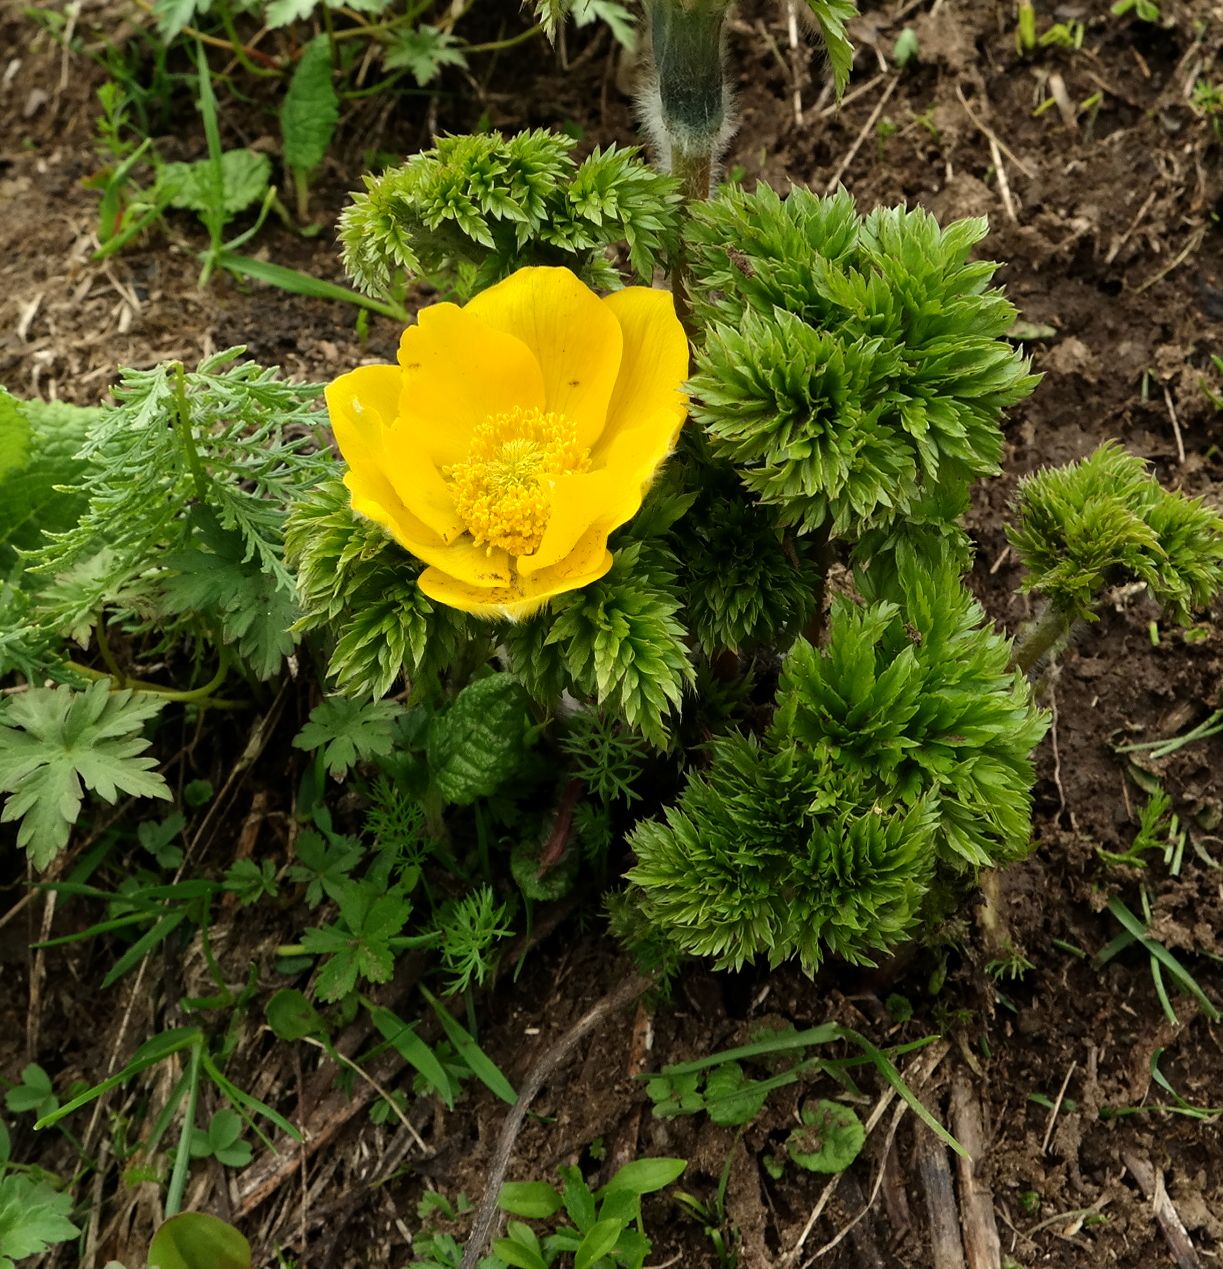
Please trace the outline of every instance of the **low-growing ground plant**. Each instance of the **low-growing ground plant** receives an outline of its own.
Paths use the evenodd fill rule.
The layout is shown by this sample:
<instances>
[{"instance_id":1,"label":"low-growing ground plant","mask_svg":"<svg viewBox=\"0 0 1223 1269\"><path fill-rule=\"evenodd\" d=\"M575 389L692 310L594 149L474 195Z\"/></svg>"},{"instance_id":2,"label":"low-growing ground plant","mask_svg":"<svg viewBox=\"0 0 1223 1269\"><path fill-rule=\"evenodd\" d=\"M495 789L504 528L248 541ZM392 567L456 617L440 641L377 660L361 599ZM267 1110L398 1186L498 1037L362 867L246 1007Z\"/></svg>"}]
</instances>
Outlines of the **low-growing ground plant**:
<instances>
[{"instance_id":1,"label":"low-growing ground plant","mask_svg":"<svg viewBox=\"0 0 1223 1269\"><path fill-rule=\"evenodd\" d=\"M99 941L109 987L171 941L197 948L210 993L177 1000L184 1021L147 1039L113 1075L64 1099L35 1074L21 1086L47 1127L119 1085L165 1070L133 1154L178 1221L193 1160L237 1167L287 1119L225 1074L239 1040L305 1045L378 1092L378 1117L408 1129L417 1098L453 1107L474 1081L519 1110L525 1096L481 1047L479 993L526 956L540 909L562 899L588 914L606 903L612 927L644 971L638 996L698 957L721 969L792 962L810 976L933 941L985 875L1030 854L1035 751L1049 724L1031 679L1120 584L1142 583L1170 621L1188 623L1223 587L1223 520L1210 506L1159 485L1142 461L1114 444L1021 483L1009 535L1040 613L1017 638L995 629L966 584L974 547L964 525L974 484L999 473L1004 412L1037 388L992 262L977 258L984 219L940 223L921 208L860 208L849 194L716 185L733 131L725 0L647 0L648 67L642 97L652 149L608 145L577 159L574 139L549 130L452 136L364 181L339 224L344 263L365 304L396 315L410 282L436 292L403 333L395 364L353 366L325 387L290 382L235 350L123 373L110 404L87 411L0 396L0 669L16 689L0 698L0 812L37 877L82 915L62 941ZM746 1125L772 1090L820 1074L853 1093L852 1066L869 1065L947 1145L962 1149L909 1089L892 1060L870 1037L829 1022L662 1069L646 1085L656 1113ZM515 1220L487 1264L643 1264L640 1198L675 1181L684 1161L636 1159L594 1189L580 1172L488 1191ZM177 727L216 728L247 766L257 760L296 685L301 696L281 848L208 870L196 852L230 810L221 791L168 780ZM112 200L110 243L173 204L195 209L210 233L205 268L238 267L229 219L276 201L260 156L224 149L200 30L194 46L209 158L155 179L141 212ZM303 47L284 110L302 128L348 30L384 45L414 74L459 49L413 5L404 17L322 5L323 34ZM809 1097L784 1150L791 1166L836 1172L862 1148L863 1126L843 1102ZM212 947L212 916L222 904L273 913L290 928L244 982L229 981ZM1217 1005L1139 916L1117 896L1107 906L1124 931L1102 960L1135 944L1173 1021L1168 980L1211 1018ZM6 1206L45 1212L17 1247L74 1236L63 1196L0 1173L0 1257ZM838 92L850 72L850 0L808 0ZM619 5L538 0L538 24L553 37L566 17L626 22ZM463 1249L446 1233L417 1248L418 1264L477 1265L489 1220ZM1105 864L1137 865L1158 846L1166 809L1152 802L1132 851ZM326 144L294 146L284 154L300 203ZM385 1090L365 1067L390 1052L413 1071L412 1085ZM182 34L209 6L156 3L164 35ZM375 1039L369 1053L340 1054L335 1035L360 1016ZM314 7L281 3L268 27L309 19ZM1003 978L1027 964L1013 948L993 968ZM228 7L212 15L248 58ZM144 150L114 153L125 181ZM403 974L395 1010L378 992ZM238 1269L242 1245L214 1229ZM117 97L106 135L123 136Z\"/></svg>"}]
</instances>

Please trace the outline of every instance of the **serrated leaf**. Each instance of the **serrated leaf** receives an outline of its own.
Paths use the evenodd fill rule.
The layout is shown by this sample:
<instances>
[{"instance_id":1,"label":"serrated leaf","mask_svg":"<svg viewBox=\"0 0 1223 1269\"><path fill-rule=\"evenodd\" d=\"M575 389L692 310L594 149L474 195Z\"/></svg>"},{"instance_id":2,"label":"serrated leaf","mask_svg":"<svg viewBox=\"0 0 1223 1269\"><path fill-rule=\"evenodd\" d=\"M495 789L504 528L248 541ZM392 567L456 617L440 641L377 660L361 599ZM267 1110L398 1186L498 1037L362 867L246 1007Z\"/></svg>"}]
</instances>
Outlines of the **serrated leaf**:
<instances>
[{"instance_id":1,"label":"serrated leaf","mask_svg":"<svg viewBox=\"0 0 1223 1269\"><path fill-rule=\"evenodd\" d=\"M309 171L323 162L339 119L339 100L332 81L330 40L321 34L307 45L295 70L280 110L283 160L289 168Z\"/></svg>"},{"instance_id":2,"label":"serrated leaf","mask_svg":"<svg viewBox=\"0 0 1223 1269\"><path fill-rule=\"evenodd\" d=\"M251 1269L251 1251L249 1243L241 1233L225 1222L208 1213L180 1213L164 1223L154 1236L148 1252L149 1269Z\"/></svg>"},{"instance_id":3,"label":"serrated leaf","mask_svg":"<svg viewBox=\"0 0 1223 1269\"><path fill-rule=\"evenodd\" d=\"M45 1183L33 1181L23 1176L9 1174L0 1179L0 1265L46 1252L53 1245L75 1238L81 1232L68 1217L73 1205L71 1195L57 1192Z\"/></svg>"},{"instance_id":4,"label":"serrated leaf","mask_svg":"<svg viewBox=\"0 0 1223 1269\"><path fill-rule=\"evenodd\" d=\"M318 0L270 0L265 11L265 22L269 29L275 29L308 17L317 6Z\"/></svg>"},{"instance_id":5,"label":"serrated leaf","mask_svg":"<svg viewBox=\"0 0 1223 1269\"><path fill-rule=\"evenodd\" d=\"M859 13L855 0L806 0L818 27L829 58L838 97L843 93L851 71L854 51L845 31L846 24Z\"/></svg>"},{"instance_id":6,"label":"serrated leaf","mask_svg":"<svg viewBox=\"0 0 1223 1269\"><path fill-rule=\"evenodd\" d=\"M384 55L384 64L387 69L408 69L419 86L424 86L436 78L444 65L467 66L466 58L454 35L426 24L413 29L397 31L393 42L388 47Z\"/></svg>"},{"instance_id":7,"label":"serrated leaf","mask_svg":"<svg viewBox=\"0 0 1223 1269\"><path fill-rule=\"evenodd\" d=\"M529 696L517 681L502 673L472 683L461 691L448 710L435 716L430 723L427 744L428 761L433 780L442 796L453 805L466 805L492 794L515 774L525 751L525 735L529 720Z\"/></svg>"},{"instance_id":8,"label":"serrated leaf","mask_svg":"<svg viewBox=\"0 0 1223 1269\"><path fill-rule=\"evenodd\" d=\"M153 0L152 11L157 21L158 35L167 44L181 33L184 27L192 23L196 16L208 13L211 7L211 0Z\"/></svg>"},{"instance_id":9,"label":"serrated leaf","mask_svg":"<svg viewBox=\"0 0 1223 1269\"><path fill-rule=\"evenodd\" d=\"M224 217L227 221L263 199L269 187L271 172L271 160L267 155L245 148L223 151L221 158ZM211 160L204 159L189 163L167 163L159 170L157 184L170 206L204 215L211 211L213 202Z\"/></svg>"},{"instance_id":10,"label":"serrated leaf","mask_svg":"<svg viewBox=\"0 0 1223 1269\"><path fill-rule=\"evenodd\" d=\"M36 688L9 699L0 718L0 791L9 793L0 822L21 821L16 844L27 849L35 867L43 870L67 843L71 827L80 812L83 785L111 803L120 793L170 800L171 794L162 776L151 769L157 765L155 759L141 756L149 745L139 731L164 705L160 699L126 691L110 692L110 681L103 679L81 692L66 687Z\"/></svg>"},{"instance_id":11,"label":"serrated leaf","mask_svg":"<svg viewBox=\"0 0 1223 1269\"><path fill-rule=\"evenodd\" d=\"M357 762L390 752L394 744L394 724L405 712L402 706L392 701L368 702L337 696L328 698L311 712L309 720L292 742L294 747L310 751L322 749L324 762L330 774L338 778L344 776Z\"/></svg>"},{"instance_id":12,"label":"serrated leaf","mask_svg":"<svg viewBox=\"0 0 1223 1269\"><path fill-rule=\"evenodd\" d=\"M78 407L59 402L22 401L0 388L0 579L10 574L17 562L17 551L42 545L44 531L59 531L73 526L86 499L80 494L59 492L55 486L75 483L86 464L75 456L103 410Z\"/></svg>"}]
</instances>

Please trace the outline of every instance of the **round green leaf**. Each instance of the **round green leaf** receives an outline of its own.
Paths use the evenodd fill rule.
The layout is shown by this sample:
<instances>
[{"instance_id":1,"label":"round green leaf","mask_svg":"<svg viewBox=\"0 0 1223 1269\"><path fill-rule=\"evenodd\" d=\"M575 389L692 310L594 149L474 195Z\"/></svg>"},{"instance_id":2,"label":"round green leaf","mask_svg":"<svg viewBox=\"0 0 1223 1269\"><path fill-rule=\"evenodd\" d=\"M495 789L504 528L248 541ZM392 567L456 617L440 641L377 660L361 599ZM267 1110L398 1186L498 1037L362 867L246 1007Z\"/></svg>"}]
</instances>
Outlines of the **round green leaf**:
<instances>
[{"instance_id":1,"label":"round green leaf","mask_svg":"<svg viewBox=\"0 0 1223 1269\"><path fill-rule=\"evenodd\" d=\"M252 1269L251 1246L241 1233L220 1219L205 1213L182 1213L163 1223L153 1238L148 1255L150 1269Z\"/></svg>"},{"instance_id":2,"label":"round green leaf","mask_svg":"<svg viewBox=\"0 0 1223 1269\"><path fill-rule=\"evenodd\" d=\"M745 1076L739 1063L731 1061L720 1065L710 1072L706 1080L705 1095L706 1108L711 1119L722 1126L738 1126L749 1122L761 1109L767 1098L767 1090L761 1091L756 1084Z\"/></svg>"},{"instance_id":3,"label":"round green leaf","mask_svg":"<svg viewBox=\"0 0 1223 1269\"><path fill-rule=\"evenodd\" d=\"M832 1101L821 1099L805 1104L801 1112L802 1126L794 1129L787 1140L787 1152L797 1165L809 1171L820 1173L838 1173L844 1171L858 1155L865 1141L865 1130L859 1118L851 1108Z\"/></svg>"}]
</instances>

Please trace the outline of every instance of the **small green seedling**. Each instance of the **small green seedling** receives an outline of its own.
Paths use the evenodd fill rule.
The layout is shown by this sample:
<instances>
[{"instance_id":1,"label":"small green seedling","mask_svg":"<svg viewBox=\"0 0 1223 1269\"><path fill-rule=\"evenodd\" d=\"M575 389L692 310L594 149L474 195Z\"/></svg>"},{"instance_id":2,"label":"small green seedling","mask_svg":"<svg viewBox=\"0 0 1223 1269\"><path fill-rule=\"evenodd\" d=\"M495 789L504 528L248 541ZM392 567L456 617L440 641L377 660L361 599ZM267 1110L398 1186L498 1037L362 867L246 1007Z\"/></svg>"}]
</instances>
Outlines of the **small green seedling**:
<instances>
[{"instance_id":1,"label":"small green seedling","mask_svg":"<svg viewBox=\"0 0 1223 1269\"><path fill-rule=\"evenodd\" d=\"M838 1173L843 1171L856 1159L865 1141L865 1128L853 1109L841 1103L821 1099L804 1103L800 1113L801 1125L793 1129L787 1138L786 1150L793 1162L805 1170L820 1173Z\"/></svg>"},{"instance_id":2,"label":"small green seedling","mask_svg":"<svg viewBox=\"0 0 1223 1269\"><path fill-rule=\"evenodd\" d=\"M559 1190L545 1182L505 1183L497 1201L504 1212L524 1219L509 1221L506 1237L495 1240L491 1250L507 1264L525 1269L546 1269L563 1254L573 1254L575 1269L607 1269L618 1265L626 1269L641 1269L652 1246L641 1227L641 1201L644 1196L667 1188L682 1174L688 1162L674 1158L644 1158L625 1164L600 1190L592 1191L577 1168L565 1167L559 1170L563 1184ZM559 1216L562 1212L567 1219L541 1240L525 1220L545 1221Z\"/></svg>"},{"instance_id":3,"label":"small green seedling","mask_svg":"<svg viewBox=\"0 0 1223 1269\"><path fill-rule=\"evenodd\" d=\"M207 1129L195 1128L191 1136L190 1153L193 1159L214 1158L224 1166L239 1168L244 1167L251 1162L254 1153L249 1143L242 1140L243 1120L233 1109L224 1108L219 1110L212 1116Z\"/></svg>"}]
</instances>

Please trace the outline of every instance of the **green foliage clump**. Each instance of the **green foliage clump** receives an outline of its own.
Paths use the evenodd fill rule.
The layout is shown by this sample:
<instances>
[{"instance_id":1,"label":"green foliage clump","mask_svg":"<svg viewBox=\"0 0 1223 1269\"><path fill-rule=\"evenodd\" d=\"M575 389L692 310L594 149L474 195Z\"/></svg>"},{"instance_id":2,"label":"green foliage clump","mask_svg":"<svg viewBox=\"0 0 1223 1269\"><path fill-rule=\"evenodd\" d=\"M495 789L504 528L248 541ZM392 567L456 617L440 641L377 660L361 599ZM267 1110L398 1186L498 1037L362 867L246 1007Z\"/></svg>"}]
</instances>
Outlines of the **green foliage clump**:
<instances>
[{"instance_id":1,"label":"green foliage clump","mask_svg":"<svg viewBox=\"0 0 1223 1269\"><path fill-rule=\"evenodd\" d=\"M692 684L694 671L686 641L686 631L676 616L683 604L678 593L675 558L656 542L634 542L623 544L615 552L615 562L606 576L588 587L558 596L547 610L505 630L510 667L537 700L557 704L565 690L607 707L656 746L663 749L668 742L670 716L678 709L685 686Z\"/></svg>"},{"instance_id":2,"label":"green foliage clump","mask_svg":"<svg viewBox=\"0 0 1223 1269\"><path fill-rule=\"evenodd\" d=\"M734 486L720 490L712 487L702 493L672 532L673 551L680 562L683 591L687 599L685 617L706 656L721 650L737 652L784 645L808 620L823 593L822 576L824 563L804 540L787 541L765 512Z\"/></svg>"},{"instance_id":3,"label":"green foliage clump","mask_svg":"<svg viewBox=\"0 0 1223 1269\"><path fill-rule=\"evenodd\" d=\"M46 636L69 636L84 643L102 615L137 632L155 627L161 648L186 638L228 646L257 678L274 675L293 643L286 631L295 613L294 582L283 561L283 522L286 503L317 480L323 459L309 447L317 423L317 387L286 382L276 372L239 359L242 349L232 349L207 359L193 372L169 362L148 371L126 370L115 393L119 404L98 413L75 457L80 466L66 496L77 508L70 528L44 533L42 544L27 557L27 585L33 590L31 623Z\"/></svg>"},{"instance_id":4,"label":"green foliage clump","mask_svg":"<svg viewBox=\"0 0 1223 1269\"><path fill-rule=\"evenodd\" d=\"M714 740L709 771L691 778L677 806L666 809L665 821L640 822L630 840L639 861L627 876L638 888L643 922L663 932L687 954L712 957L718 968L737 968L760 955L774 965L797 955L806 971L813 972L829 952L856 963L870 963L871 952L887 948L913 929L932 867L932 815L928 803L882 811L829 766L791 744L767 748L739 735Z\"/></svg>"},{"instance_id":5,"label":"green foliage clump","mask_svg":"<svg viewBox=\"0 0 1223 1269\"><path fill-rule=\"evenodd\" d=\"M286 522L286 553L297 570L297 591L301 614L295 629L300 633L326 629L334 635L329 671L342 691L352 695L384 696L402 673L413 679L430 675L449 663L461 645L467 625L461 613L431 604L415 583L422 566L392 541L381 527L356 515L351 509L349 493L334 472L293 504Z\"/></svg>"},{"instance_id":6,"label":"green foliage clump","mask_svg":"<svg viewBox=\"0 0 1223 1269\"><path fill-rule=\"evenodd\" d=\"M1040 593L1070 619L1096 620L1095 607L1104 588L1134 579L1146 584L1156 602L1176 621L1187 623L1193 610L1206 607L1223 586L1223 517L1200 501L1162 488L1139 458L1108 441L1082 462L1041 471L1021 481L1017 500L1018 518L1007 536L1029 572L1023 589Z\"/></svg>"},{"instance_id":7,"label":"green foliage clump","mask_svg":"<svg viewBox=\"0 0 1223 1269\"><path fill-rule=\"evenodd\" d=\"M631 873L644 923L690 954L713 956L719 966L737 966L761 954L775 964L794 955L812 972L829 953L858 963L904 939L947 889L961 885L966 871L1019 858L1028 848L1032 771L1029 755L1046 728L1023 677L1009 668L1009 643L982 626L983 614L949 565L938 570L908 569L900 575L906 602L834 603L825 650L800 640L784 665L774 723L761 741L734 735L714 740L709 769L691 776L678 804L660 820L639 823L630 839L638 861Z\"/></svg>"},{"instance_id":8,"label":"green foliage clump","mask_svg":"<svg viewBox=\"0 0 1223 1269\"><path fill-rule=\"evenodd\" d=\"M355 193L339 224L345 268L363 292L386 298L397 295L407 279L421 275L466 298L527 265L566 265L593 287L613 290L622 284L606 248L625 242L633 271L648 283L678 235L678 197L674 181L636 158L637 150L612 147L597 150L579 165L571 158L574 140L538 129L506 138L494 133L441 138L435 148L377 176L365 178L366 192Z\"/></svg>"},{"instance_id":9,"label":"green foliage clump","mask_svg":"<svg viewBox=\"0 0 1223 1269\"><path fill-rule=\"evenodd\" d=\"M937 823L934 841L939 860L951 868L992 866L1022 857L1028 849L1034 772L1029 755L1043 737L1047 725L1022 675L1011 667L1011 644L988 627L982 610L949 565L932 571L916 567L902 575L904 602L878 601L862 606L842 598L833 603L826 648L818 651L806 642L797 643L784 667L774 728L829 761L838 771L862 778L879 799L932 799Z\"/></svg>"},{"instance_id":10,"label":"green foliage clump","mask_svg":"<svg viewBox=\"0 0 1223 1269\"><path fill-rule=\"evenodd\" d=\"M1021 353L1002 339L1016 312L998 289L988 286L996 265L968 260L970 251L987 230L983 220L963 220L942 229L924 209L882 208L861 217L845 190L825 199L796 188L784 200L763 184L752 194L733 189L695 209L686 237L693 273L690 297L697 326L703 333L692 387L692 414L711 437L714 454L731 462L745 486L773 510L778 523L808 533L825 527L850 542L872 528L900 531L962 514L972 478L995 473L1001 451L1000 412L1026 395L1037 382Z\"/></svg>"}]
</instances>

